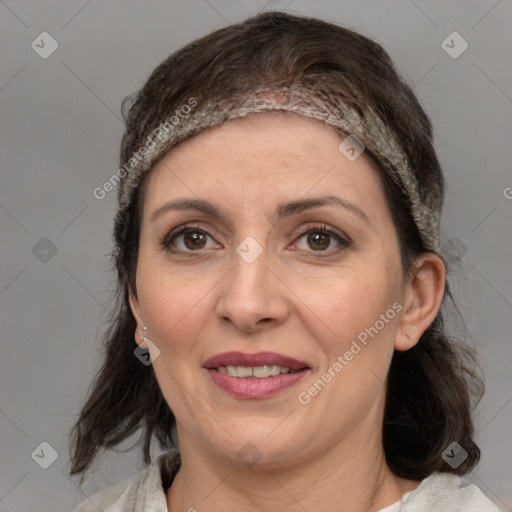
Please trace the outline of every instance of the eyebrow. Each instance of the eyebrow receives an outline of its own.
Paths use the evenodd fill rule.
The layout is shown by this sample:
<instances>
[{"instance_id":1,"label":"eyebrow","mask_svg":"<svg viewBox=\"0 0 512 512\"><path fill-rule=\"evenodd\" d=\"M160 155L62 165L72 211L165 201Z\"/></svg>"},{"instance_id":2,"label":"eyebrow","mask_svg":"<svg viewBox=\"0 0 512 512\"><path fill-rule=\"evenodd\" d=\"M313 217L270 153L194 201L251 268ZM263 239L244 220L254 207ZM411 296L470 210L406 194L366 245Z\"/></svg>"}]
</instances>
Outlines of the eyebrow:
<instances>
[{"instance_id":1,"label":"eyebrow","mask_svg":"<svg viewBox=\"0 0 512 512\"><path fill-rule=\"evenodd\" d=\"M272 222L277 222L294 214L318 207L331 205L341 207L355 215L372 227L368 217L364 211L356 205L348 201L337 196L326 196L322 197L302 199L286 202L278 205L272 217ZM194 210L227 222L227 216L220 207L209 201L201 199L176 199L166 203L153 212L150 218L153 221L166 212L170 210Z\"/></svg>"}]
</instances>

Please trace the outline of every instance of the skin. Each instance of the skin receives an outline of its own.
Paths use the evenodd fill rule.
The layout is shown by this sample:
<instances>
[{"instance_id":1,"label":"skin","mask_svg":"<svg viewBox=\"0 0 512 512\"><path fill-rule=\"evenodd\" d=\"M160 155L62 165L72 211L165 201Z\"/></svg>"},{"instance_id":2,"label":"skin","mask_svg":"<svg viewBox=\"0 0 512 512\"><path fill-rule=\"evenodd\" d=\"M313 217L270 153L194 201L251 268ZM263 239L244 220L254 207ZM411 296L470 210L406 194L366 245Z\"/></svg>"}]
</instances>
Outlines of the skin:
<instances>
[{"instance_id":1,"label":"skin","mask_svg":"<svg viewBox=\"0 0 512 512\"><path fill-rule=\"evenodd\" d=\"M320 122L291 114L274 112L237 119L185 141L169 152L152 171L145 193L136 284L129 301L137 321L136 342L143 347L142 327L146 325L155 373L166 400L176 417L183 464L166 496L170 511L266 510L314 511L365 511L385 508L420 483L395 477L385 463L381 437L386 377L394 350L406 350L414 346L438 313L444 293L445 269L440 257L426 252L416 260L416 274L402 272L397 234L374 163L363 154L351 162L338 149L341 137ZM231 350L249 353L272 351L307 362L311 370L300 382L271 398L252 400L231 397L214 384L202 364L213 355ZM307 405L299 402L297 394L310 388L350 346L360 332L374 323L397 302L403 307ZM365 213L369 223L341 206L323 205L275 221L272 215L281 202L334 195L352 203ZM178 198L205 199L214 203L226 214L222 220L200 211L166 210L153 219L152 215L167 202ZM264 251L250 264L235 251L247 236L253 237ZM185 224L201 228L194 241L181 234L166 248L160 243L171 231ZM320 239L300 234L307 229L325 227L351 242L344 246L332 235ZM245 465L236 456L248 442L256 447L259 459L255 465Z\"/></svg>"}]
</instances>

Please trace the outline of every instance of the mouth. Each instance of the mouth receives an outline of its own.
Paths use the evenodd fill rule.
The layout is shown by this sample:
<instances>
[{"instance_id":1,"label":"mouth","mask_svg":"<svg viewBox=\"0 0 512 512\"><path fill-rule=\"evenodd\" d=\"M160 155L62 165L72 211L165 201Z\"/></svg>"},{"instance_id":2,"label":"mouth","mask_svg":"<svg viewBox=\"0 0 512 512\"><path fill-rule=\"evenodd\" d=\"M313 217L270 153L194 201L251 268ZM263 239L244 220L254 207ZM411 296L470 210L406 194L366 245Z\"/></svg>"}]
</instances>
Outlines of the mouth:
<instances>
[{"instance_id":1,"label":"mouth","mask_svg":"<svg viewBox=\"0 0 512 512\"><path fill-rule=\"evenodd\" d=\"M213 382L225 392L238 398L268 398L293 385L300 380L310 371L310 367L306 363L290 357L270 352L262 352L254 354L246 354L238 352L227 352L213 357L204 362L204 367L208 372Z\"/></svg>"},{"instance_id":2,"label":"mouth","mask_svg":"<svg viewBox=\"0 0 512 512\"><path fill-rule=\"evenodd\" d=\"M301 370L290 370L290 368L277 365L265 365L253 367L247 366L237 366L230 365L226 366L220 366L216 369L219 373L226 374L232 377L250 379L259 379L273 377L277 376L281 374L295 373Z\"/></svg>"}]
</instances>

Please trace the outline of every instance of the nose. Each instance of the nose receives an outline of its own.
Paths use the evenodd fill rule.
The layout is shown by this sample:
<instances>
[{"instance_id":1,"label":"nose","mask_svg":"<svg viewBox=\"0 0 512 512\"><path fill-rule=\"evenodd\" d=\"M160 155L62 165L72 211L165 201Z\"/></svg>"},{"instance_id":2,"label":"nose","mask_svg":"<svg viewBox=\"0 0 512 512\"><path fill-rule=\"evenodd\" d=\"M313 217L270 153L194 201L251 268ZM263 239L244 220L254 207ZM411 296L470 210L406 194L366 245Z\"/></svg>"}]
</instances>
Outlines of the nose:
<instances>
[{"instance_id":1,"label":"nose","mask_svg":"<svg viewBox=\"0 0 512 512\"><path fill-rule=\"evenodd\" d=\"M219 291L220 294L216 309L216 313L221 321L236 327L240 330L246 332L256 332L280 325L285 322L290 313L289 289L282 281L271 267L271 263L264 250L255 260L249 263L235 253L233 259L233 269L227 274Z\"/></svg>"}]
</instances>

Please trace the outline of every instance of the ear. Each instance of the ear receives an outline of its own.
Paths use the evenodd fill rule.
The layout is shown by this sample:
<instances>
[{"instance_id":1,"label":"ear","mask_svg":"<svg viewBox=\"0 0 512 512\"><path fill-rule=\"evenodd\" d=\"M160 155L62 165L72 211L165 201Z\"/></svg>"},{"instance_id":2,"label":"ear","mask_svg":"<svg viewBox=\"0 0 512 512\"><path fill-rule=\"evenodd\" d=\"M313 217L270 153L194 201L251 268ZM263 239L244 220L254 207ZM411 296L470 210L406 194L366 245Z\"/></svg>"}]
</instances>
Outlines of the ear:
<instances>
[{"instance_id":1,"label":"ear","mask_svg":"<svg viewBox=\"0 0 512 512\"><path fill-rule=\"evenodd\" d=\"M421 336L434 320L437 315L442 303L445 288L446 270L442 259L433 252L425 252L415 260L417 271L412 275L407 276L403 296L403 309L395 340L395 349L401 351L408 350L417 344Z\"/></svg>"},{"instance_id":2,"label":"ear","mask_svg":"<svg viewBox=\"0 0 512 512\"><path fill-rule=\"evenodd\" d=\"M137 296L130 286L129 291L129 302L131 311L135 319L137 324L136 329L134 333L134 337L136 342L140 347L144 348L148 348L146 342L143 338L144 335L143 330L144 322L140 304Z\"/></svg>"}]
</instances>

